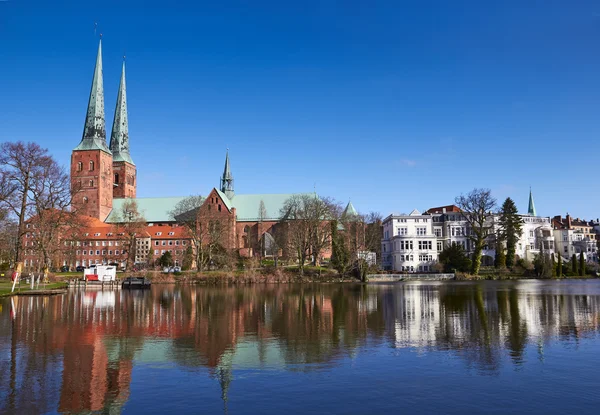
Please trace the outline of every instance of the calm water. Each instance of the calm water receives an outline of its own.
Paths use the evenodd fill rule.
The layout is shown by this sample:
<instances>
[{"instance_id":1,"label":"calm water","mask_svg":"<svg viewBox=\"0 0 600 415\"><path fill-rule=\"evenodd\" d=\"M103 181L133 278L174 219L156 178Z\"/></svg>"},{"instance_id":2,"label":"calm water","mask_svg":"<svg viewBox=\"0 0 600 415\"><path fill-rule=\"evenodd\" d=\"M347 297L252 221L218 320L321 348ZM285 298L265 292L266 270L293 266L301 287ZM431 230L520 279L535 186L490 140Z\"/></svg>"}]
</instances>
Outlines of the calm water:
<instances>
[{"instance_id":1,"label":"calm water","mask_svg":"<svg viewBox=\"0 0 600 415\"><path fill-rule=\"evenodd\" d=\"M214 288L183 286L154 286L151 291L71 291L68 295L49 298L24 297L0 300L0 413L28 414L43 413L228 413L232 414L357 413L600 413L600 281L443 283L404 283L392 285L271 285L236 288Z\"/></svg>"}]
</instances>

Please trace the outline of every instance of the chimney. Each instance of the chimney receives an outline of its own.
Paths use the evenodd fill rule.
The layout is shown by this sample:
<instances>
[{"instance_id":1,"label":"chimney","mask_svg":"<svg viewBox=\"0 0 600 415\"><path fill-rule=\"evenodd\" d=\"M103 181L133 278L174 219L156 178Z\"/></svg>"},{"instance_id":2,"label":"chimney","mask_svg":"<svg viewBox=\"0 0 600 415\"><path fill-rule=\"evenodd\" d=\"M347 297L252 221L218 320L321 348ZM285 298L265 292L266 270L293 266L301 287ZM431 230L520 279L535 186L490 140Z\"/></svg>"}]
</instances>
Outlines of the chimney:
<instances>
[{"instance_id":1,"label":"chimney","mask_svg":"<svg viewBox=\"0 0 600 415\"><path fill-rule=\"evenodd\" d=\"M567 213L566 217L567 227L569 229L570 229L572 224L572 220L569 214Z\"/></svg>"}]
</instances>

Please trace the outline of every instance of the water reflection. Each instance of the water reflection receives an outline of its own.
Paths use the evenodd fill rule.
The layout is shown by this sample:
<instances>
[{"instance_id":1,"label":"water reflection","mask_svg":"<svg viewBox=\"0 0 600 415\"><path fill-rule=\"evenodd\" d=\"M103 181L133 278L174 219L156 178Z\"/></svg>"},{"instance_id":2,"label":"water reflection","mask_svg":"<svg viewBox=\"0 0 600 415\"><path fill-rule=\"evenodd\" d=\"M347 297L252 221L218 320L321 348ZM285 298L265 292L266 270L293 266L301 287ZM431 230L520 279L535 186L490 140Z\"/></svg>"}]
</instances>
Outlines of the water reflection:
<instances>
[{"instance_id":1,"label":"water reflection","mask_svg":"<svg viewBox=\"0 0 600 415\"><path fill-rule=\"evenodd\" d=\"M171 364L185 370L202 370L220 384L222 403L227 410L228 391L236 370L251 368L290 371L334 370L341 359L377 349L406 349L450 353L471 366L492 374L500 369L507 355L514 366L526 364L526 347L534 345L542 359L545 344L550 341L570 341L597 334L600 323L600 284L593 282L554 282L482 283L367 285L273 285L223 288L157 285L150 291L72 291L66 296L47 298L25 297L2 300L0 319L0 373L4 374L0 394L0 413L80 413L92 411L119 413L131 396L132 372L135 366L147 363Z\"/></svg>"}]
</instances>

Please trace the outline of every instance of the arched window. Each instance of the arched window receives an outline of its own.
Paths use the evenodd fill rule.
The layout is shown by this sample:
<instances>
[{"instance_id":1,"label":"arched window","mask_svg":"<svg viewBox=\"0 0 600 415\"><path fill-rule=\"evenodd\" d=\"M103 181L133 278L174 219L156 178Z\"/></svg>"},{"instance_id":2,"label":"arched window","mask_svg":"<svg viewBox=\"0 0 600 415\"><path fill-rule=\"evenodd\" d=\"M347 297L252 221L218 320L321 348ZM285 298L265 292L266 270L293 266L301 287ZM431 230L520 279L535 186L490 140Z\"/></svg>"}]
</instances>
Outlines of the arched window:
<instances>
[{"instance_id":1,"label":"arched window","mask_svg":"<svg viewBox=\"0 0 600 415\"><path fill-rule=\"evenodd\" d=\"M88 198L84 196L83 199L83 203L86 204L88 203Z\"/></svg>"},{"instance_id":2,"label":"arched window","mask_svg":"<svg viewBox=\"0 0 600 415\"><path fill-rule=\"evenodd\" d=\"M244 228L244 232L247 233L249 232L249 227L247 224Z\"/></svg>"},{"instance_id":3,"label":"arched window","mask_svg":"<svg viewBox=\"0 0 600 415\"><path fill-rule=\"evenodd\" d=\"M90 161L89 164L89 171L93 171L94 169L94 161Z\"/></svg>"},{"instance_id":4,"label":"arched window","mask_svg":"<svg viewBox=\"0 0 600 415\"><path fill-rule=\"evenodd\" d=\"M119 175L120 174L116 173L114 175L114 183L117 184L119 183Z\"/></svg>"},{"instance_id":5,"label":"arched window","mask_svg":"<svg viewBox=\"0 0 600 415\"><path fill-rule=\"evenodd\" d=\"M77 167L77 171L82 171L83 167L83 163L82 162L78 162Z\"/></svg>"}]
</instances>

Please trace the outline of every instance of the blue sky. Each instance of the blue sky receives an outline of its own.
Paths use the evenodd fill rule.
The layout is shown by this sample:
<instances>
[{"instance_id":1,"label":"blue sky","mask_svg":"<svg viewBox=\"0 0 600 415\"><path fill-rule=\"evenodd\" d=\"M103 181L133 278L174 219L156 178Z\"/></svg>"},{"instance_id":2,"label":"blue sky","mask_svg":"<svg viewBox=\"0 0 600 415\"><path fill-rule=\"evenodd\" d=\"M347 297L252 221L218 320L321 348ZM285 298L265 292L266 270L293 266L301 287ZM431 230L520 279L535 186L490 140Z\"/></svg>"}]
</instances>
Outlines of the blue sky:
<instances>
[{"instance_id":1,"label":"blue sky","mask_svg":"<svg viewBox=\"0 0 600 415\"><path fill-rule=\"evenodd\" d=\"M402 212L452 203L455 196L476 187L490 187L499 201L511 195L522 212L527 210L528 187L532 185L539 215L570 214L591 219L600 216L597 161L600 124L600 4L596 1L336 1L110 2L84 2L0 0L0 141L33 140L48 148L61 163L68 164L71 150L81 139L98 39L94 34L94 21L103 35L104 78L107 130L111 128L123 53L126 57L131 152L138 169L138 196L167 196L208 193L222 173L225 150L229 146L237 193L279 193L312 191L354 204L359 211Z\"/></svg>"}]
</instances>

